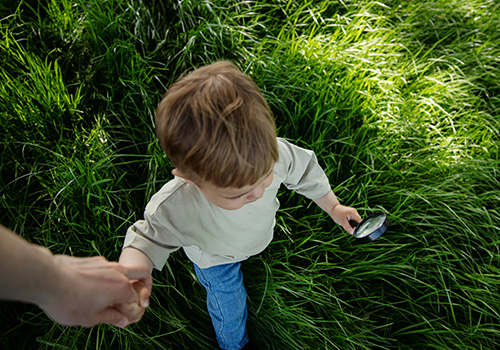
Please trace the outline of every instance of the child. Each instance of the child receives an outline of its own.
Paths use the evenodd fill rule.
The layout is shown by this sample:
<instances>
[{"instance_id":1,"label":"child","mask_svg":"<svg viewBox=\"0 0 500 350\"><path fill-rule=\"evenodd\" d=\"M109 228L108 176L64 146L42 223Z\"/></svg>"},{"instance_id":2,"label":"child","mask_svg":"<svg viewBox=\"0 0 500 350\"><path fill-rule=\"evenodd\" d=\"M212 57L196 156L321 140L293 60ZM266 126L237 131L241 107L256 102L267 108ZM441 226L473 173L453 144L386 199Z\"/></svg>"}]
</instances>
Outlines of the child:
<instances>
[{"instance_id":1,"label":"child","mask_svg":"<svg viewBox=\"0 0 500 350\"><path fill-rule=\"evenodd\" d=\"M172 85L157 108L156 129L160 144L175 168L171 173L176 177L166 184L152 197L145 210L144 217L128 229L120 262L125 265L145 265L161 270L170 254L181 247L192 262L198 279L207 291L207 305L219 344L222 349L248 349L246 294L239 263L263 251L272 240L276 213L279 207L277 193L281 184L313 200L347 231L353 233L348 220L362 221L356 209L340 205L330 187L328 179L319 165L313 152L298 147L276 136L275 125L268 105L255 83L231 63L222 61L198 69Z\"/></svg>"}]
</instances>

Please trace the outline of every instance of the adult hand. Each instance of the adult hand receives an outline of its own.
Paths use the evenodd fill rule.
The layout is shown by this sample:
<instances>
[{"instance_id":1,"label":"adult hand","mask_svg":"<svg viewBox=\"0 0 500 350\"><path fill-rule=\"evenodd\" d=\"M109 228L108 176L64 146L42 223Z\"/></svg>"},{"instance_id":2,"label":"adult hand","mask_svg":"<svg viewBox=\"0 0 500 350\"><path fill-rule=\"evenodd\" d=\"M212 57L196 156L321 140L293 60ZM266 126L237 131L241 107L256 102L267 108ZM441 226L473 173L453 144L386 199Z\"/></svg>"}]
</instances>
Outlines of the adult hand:
<instances>
[{"instance_id":1,"label":"adult hand","mask_svg":"<svg viewBox=\"0 0 500 350\"><path fill-rule=\"evenodd\" d=\"M64 255L53 255L60 272L60 277L54 283L55 290L42 302L38 305L50 315L55 321L64 325L70 325L91 326L102 323L111 324L120 327L124 327L131 323L136 322L142 317L143 311L138 317L137 308L145 308L148 304L148 300L152 284L150 270L145 266L124 266L114 262L108 262L104 257L77 258ZM142 287L141 300L132 282L139 280ZM115 307L120 304L133 305L128 309L120 307L120 311Z\"/></svg>"},{"instance_id":2,"label":"adult hand","mask_svg":"<svg viewBox=\"0 0 500 350\"><path fill-rule=\"evenodd\" d=\"M53 255L47 248L30 243L0 224L0 299L20 301L37 304L59 323L66 325L92 326L101 323L107 323L122 327L137 321L144 313L128 312L125 308L121 313L117 310L116 305L138 305L145 309L152 285L151 266L140 264L132 266L124 266L115 262L108 262L104 257L78 258L62 255Z\"/></svg>"}]
</instances>

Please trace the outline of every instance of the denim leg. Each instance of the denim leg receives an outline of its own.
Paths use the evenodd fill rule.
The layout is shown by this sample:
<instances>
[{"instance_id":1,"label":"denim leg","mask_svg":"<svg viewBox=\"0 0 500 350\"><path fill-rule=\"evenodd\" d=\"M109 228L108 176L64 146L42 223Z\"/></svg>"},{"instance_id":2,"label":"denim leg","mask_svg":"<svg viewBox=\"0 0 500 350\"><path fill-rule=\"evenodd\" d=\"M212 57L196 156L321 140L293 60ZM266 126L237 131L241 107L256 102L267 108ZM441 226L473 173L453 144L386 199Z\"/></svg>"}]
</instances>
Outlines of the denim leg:
<instances>
[{"instance_id":1,"label":"denim leg","mask_svg":"<svg viewBox=\"0 0 500 350\"><path fill-rule=\"evenodd\" d=\"M196 274L200 282L205 288L207 292L207 306L217 338L220 347L225 350L240 350L249 340L246 329L247 310L246 297L246 292L243 283L243 276L240 269L241 263L237 263L225 264L203 269L194 264Z\"/></svg>"}]
</instances>

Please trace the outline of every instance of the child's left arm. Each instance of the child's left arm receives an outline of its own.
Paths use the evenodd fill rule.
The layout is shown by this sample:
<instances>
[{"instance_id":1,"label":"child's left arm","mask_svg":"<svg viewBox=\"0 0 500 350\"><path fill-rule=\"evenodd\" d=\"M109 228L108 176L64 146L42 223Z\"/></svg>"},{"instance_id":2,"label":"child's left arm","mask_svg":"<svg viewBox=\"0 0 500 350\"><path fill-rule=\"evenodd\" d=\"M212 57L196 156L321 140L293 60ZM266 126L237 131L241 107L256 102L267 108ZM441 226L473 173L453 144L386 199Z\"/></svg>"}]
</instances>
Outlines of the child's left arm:
<instances>
[{"instance_id":1,"label":"child's left arm","mask_svg":"<svg viewBox=\"0 0 500 350\"><path fill-rule=\"evenodd\" d=\"M360 223L362 220L359 214L355 208L344 206L340 204L334 193L330 190L327 194L313 201L326 212L328 213L333 220L351 234L353 234L354 230L349 223L349 220L354 220Z\"/></svg>"}]
</instances>

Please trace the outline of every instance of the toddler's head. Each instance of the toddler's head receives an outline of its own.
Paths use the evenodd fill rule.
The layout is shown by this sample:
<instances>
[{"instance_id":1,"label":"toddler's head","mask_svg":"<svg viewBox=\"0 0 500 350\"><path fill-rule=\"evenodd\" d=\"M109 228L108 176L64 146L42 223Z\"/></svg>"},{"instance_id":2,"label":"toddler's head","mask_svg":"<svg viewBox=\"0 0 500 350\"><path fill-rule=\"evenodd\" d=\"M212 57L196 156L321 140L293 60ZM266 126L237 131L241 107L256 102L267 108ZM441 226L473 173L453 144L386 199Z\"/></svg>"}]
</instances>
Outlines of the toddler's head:
<instances>
[{"instance_id":1,"label":"toddler's head","mask_svg":"<svg viewBox=\"0 0 500 350\"><path fill-rule=\"evenodd\" d=\"M246 75L240 71L231 62L221 61L199 68L170 86L156 110L156 132L162 147L173 164L183 176L198 185L206 183L216 188L241 188L255 184L267 175L278 158L275 124L268 105L256 84Z\"/></svg>"}]
</instances>

